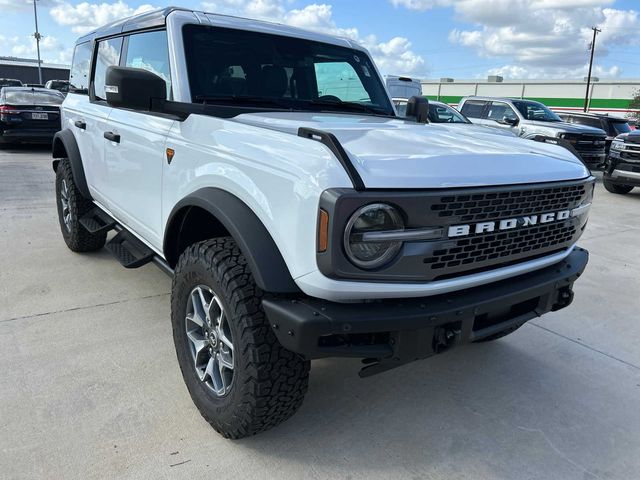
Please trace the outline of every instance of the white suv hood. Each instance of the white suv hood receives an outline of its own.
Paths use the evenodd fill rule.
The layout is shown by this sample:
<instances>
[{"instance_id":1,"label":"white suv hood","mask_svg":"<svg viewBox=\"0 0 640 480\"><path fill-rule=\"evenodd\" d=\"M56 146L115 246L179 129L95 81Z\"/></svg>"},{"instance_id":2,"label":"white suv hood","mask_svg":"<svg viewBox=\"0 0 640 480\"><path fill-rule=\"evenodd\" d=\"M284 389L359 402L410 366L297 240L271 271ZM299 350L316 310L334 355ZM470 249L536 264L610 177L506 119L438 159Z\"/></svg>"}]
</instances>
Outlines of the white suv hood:
<instances>
[{"instance_id":1,"label":"white suv hood","mask_svg":"<svg viewBox=\"0 0 640 480\"><path fill-rule=\"evenodd\" d=\"M450 128L440 124L423 125L390 118L344 114L293 112L264 113L238 115L233 121L296 135L300 127L314 128L332 133L338 138L368 188L433 188L530 183L581 179L590 175L589 170L565 148L522 139L495 135L476 129Z\"/></svg>"}]
</instances>

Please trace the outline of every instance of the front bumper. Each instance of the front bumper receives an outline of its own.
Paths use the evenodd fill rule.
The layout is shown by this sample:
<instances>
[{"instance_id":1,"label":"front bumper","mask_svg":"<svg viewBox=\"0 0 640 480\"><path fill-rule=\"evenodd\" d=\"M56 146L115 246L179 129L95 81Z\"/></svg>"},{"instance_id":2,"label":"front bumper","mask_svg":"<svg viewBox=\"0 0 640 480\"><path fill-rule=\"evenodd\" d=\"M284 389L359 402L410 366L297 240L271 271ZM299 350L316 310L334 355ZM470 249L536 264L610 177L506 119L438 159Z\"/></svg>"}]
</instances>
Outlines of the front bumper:
<instances>
[{"instance_id":1,"label":"front bumper","mask_svg":"<svg viewBox=\"0 0 640 480\"><path fill-rule=\"evenodd\" d=\"M425 358L448 349L452 346L476 341L506 330L516 329L530 319L568 306L573 299L572 284L583 272L588 261L588 251L577 247L563 260L553 265L517 277L456 292L423 298L381 300L372 302L343 304L308 297L296 299L276 298L265 298L262 303L274 333L284 347L309 359L327 357L352 357L369 359L361 375L378 373L418 359Z\"/></svg>"}]
</instances>

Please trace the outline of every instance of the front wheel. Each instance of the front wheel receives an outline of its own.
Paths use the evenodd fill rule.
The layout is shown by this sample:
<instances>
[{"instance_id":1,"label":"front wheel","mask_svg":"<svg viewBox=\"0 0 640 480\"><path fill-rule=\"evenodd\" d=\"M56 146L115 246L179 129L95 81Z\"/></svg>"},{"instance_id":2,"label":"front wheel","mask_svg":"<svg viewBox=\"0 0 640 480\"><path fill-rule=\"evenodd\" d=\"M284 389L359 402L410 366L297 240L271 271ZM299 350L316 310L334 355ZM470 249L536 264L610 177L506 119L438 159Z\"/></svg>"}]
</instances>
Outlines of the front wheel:
<instances>
[{"instance_id":1,"label":"front wheel","mask_svg":"<svg viewBox=\"0 0 640 480\"><path fill-rule=\"evenodd\" d=\"M606 190L612 193L619 194L626 194L630 192L634 187L630 185L623 185L611 182L606 175L603 178L603 184Z\"/></svg>"},{"instance_id":2,"label":"front wheel","mask_svg":"<svg viewBox=\"0 0 640 480\"><path fill-rule=\"evenodd\" d=\"M192 399L202 415L219 433L228 438L243 438L271 428L292 416L302 404L307 389L310 362L282 347L271 330L261 305L262 293L256 285L245 259L232 239L227 237L197 243L189 247L181 256L175 270L172 291L172 327L177 356L183 377Z\"/></svg>"}]
</instances>

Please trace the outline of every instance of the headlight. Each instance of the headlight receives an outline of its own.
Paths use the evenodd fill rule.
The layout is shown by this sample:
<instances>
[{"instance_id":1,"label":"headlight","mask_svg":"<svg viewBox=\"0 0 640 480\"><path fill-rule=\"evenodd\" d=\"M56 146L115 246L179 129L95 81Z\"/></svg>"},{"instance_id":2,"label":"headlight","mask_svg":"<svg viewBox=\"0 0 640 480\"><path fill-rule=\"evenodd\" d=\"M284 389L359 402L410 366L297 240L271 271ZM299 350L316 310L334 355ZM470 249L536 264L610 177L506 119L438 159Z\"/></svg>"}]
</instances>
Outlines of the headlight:
<instances>
[{"instance_id":1,"label":"headlight","mask_svg":"<svg viewBox=\"0 0 640 480\"><path fill-rule=\"evenodd\" d=\"M624 146L624 141L614 140L611 145L611 150L619 151L623 150Z\"/></svg>"},{"instance_id":2,"label":"headlight","mask_svg":"<svg viewBox=\"0 0 640 480\"><path fill-rule=\"evenodd\" d=\"M381 266L393 259L402 247L402 241L381 241L377 242L368 240L366 234L372 232L401 230L405 227L401 216L395 208L387 204L375 203L361 208L354 213L347 224L344 236L344 247L347 256L352 263L360 268L371 269Z\"/></svg>"}]
</instances>

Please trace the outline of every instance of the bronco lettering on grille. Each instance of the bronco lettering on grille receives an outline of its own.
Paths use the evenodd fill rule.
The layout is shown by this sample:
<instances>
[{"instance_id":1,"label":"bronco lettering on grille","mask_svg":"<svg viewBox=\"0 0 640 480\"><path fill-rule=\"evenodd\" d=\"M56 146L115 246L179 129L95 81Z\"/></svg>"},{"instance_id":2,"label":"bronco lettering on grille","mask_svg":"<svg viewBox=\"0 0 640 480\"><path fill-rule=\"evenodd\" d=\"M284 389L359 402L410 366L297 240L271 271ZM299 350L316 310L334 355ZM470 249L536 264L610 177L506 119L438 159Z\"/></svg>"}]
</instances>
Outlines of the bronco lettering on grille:
<instances>
[{"instance_id":1,"label":"bronco lettering on grille","mask_svg":"<svg viewBox=\"0 0 640 480\"><path fill-rule=\"evenodd\" d=\"M472 234L478 234L515 229L530 226L565 220L571 216L571 210L564 210L557 212L550 212L537 215L524 216L496 221L482 222L474 224L467 224L450 226L448 230L448 238L466 236Z\"/></svg>"}]
</instances>

